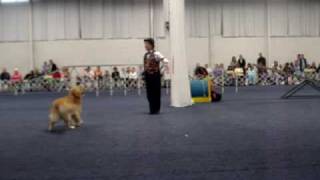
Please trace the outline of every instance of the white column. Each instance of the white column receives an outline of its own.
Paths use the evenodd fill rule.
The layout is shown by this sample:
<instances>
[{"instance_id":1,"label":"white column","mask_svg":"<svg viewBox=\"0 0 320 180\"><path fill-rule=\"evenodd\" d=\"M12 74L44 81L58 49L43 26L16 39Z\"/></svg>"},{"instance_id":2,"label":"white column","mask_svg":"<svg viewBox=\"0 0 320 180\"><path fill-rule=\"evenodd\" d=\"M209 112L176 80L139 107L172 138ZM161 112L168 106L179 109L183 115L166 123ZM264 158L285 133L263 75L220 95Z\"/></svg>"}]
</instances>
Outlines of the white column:
<instances>
[{"instance_id":1,"label":"white column","mask_svg":"<svg viewBox=\"0 0 320 180\"><path fill-rule=\"evenodd\" d=\"M149 29L150 33L149 31L150 38L151 37L155 38L154 27L154 2L153 0L149 0L149 25L150 25Z\"/></svg>"},{"instance_id":2,"label":"white column","mask_svg":"<svg viewBox=\"0 0 320 180\"><path fill-rule=\"evenodd\" d=\"M30 69L34 69L35 67L34 49L33 30L33 0L31 0L29 3L29 23L28 21L29 27L29 40L28 38L29 50L30 65Z\"/></svg>"},{"instance_id":3,"label":"white column","mask_svg":"<svg viewBox=\"0 0 320 180\"><path fill-rule=\"evenodd\" d=\"M188 68L186 54L186 50L185 27L185 0L169 0L169 8L168 6L169 11L170 31L169 36L170 40L171 58L172 66L171 84L171 105L175 107L184 107L192 105L189 77L188 76Z\"/></svg>"},{"instance_id":4,"label":"white column","mask_svg":"<svg viewBox=\"0 0 320 180\"><path fill-rule=\"evenodd\" d=\"M266 17L265 21L266 25L265 42L265 47L266 55L265 55L267 59L267 66L270 67L271 63L271 58L270 60L271 56L270 48L271 36L271 25L270 14L270 10L269 1L267 0L265 0L265 19Z\"/></svg>"}]
</instances>

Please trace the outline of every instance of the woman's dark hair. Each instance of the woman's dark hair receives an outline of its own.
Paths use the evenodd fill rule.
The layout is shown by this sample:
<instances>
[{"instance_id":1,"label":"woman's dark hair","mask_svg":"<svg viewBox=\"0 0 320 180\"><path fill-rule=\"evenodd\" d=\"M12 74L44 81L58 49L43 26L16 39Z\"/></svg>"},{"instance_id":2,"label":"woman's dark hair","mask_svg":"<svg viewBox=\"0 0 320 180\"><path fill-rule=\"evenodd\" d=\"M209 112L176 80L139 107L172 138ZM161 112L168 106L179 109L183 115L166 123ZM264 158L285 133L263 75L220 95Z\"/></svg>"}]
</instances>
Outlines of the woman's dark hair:
<instances>
[{"instance_id":1,"label":"woman's dark hair","mask_svg":"<svg viewBox=\"0 0 320 180\"><path fill-rule=\"evenodd\" d=\"M148 39L144 39L144 43L145 42L149 43L152 47L153 49L155 46L155 42L153 38L146 38Z\"/></svg>"}]
</instances>

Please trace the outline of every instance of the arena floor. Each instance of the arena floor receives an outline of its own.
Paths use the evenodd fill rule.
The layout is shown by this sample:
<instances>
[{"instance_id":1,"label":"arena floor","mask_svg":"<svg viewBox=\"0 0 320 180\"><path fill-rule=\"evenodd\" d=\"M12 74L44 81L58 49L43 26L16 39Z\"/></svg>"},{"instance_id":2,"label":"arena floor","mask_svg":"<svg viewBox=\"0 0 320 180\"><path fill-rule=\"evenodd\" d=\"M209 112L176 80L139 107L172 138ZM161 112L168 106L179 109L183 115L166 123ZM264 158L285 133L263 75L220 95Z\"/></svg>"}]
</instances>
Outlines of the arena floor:
<instances>
[{"instance_id":1,"label":"arena floor","mask_svg":"<svg viewBox=\"0 0 320 180\"><path fill-rule=\"evenodd\" d=\"M283 100L279 98L289 87L249 87L240 89L239 93L235 94L233 89L227 89L222 103L216 104L203 104L181 109L169 108L169 96L163 96L163 113L158 116L151 116L147 114L147 105L144 96L131 95L124 97L120 94L113 97L103 94L98 98L91 94L85 96L84 114L85 126L78 130L64 131L61 123L53 134L46 132L48 107L51 101L62 95L51 93L35 93L17 97L5 94L0 95L0 179L35 180L132 180L139 180L143 179L154 180L218 180L222 179L257 180L299 180L320 179L320 120L319 115L320 99L310 98Z\"/></svg>"}]
</instances>

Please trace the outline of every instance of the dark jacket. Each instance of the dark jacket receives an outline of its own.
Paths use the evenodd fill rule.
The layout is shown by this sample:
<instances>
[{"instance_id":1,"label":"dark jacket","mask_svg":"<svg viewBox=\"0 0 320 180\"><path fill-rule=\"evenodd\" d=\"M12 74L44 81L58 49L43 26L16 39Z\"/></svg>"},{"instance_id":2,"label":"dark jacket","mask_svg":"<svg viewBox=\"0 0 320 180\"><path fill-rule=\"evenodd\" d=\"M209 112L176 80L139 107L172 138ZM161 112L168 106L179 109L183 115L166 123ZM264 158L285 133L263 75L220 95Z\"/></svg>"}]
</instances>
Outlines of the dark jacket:
<instances>
[{"instance_id":1,"label":"dark jacket","mask_svg":"<svg viewBox=\"0 0 320 180\"><path fill-rule=\"evenodd\" d=\"M11 77L9 73L7 72L2 72L0 75L0 80L4 81L12 79L11 78Z\"/></svg>"}]
</instances>

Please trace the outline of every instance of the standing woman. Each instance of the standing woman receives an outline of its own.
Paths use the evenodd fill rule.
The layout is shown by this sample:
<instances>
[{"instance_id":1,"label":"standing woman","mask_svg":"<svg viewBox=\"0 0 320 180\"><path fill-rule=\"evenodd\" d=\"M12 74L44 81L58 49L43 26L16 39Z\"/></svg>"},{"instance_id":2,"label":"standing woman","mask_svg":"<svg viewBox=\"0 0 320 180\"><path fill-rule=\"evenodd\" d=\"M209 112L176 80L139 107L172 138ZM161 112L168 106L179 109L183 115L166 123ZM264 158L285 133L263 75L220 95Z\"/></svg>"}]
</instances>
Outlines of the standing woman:
<instances>
[{"instance_id":1,"label":"standing woman","mask_svg":"<svg viewBox=\"0 0 320 180\"><path fill-rule=\"evenodd\" d=\"M146 85L147 94L147 98L149 102L150 115L151 114L158 114L160 113L161 103L161 72L160 63L164 61L164 62L168 62L160 52L155 51L155 44L154 39L150 38L144 40L144 43L146 51L147 51L144 56L144 77Z\"/></svg>"}]
</instances>

